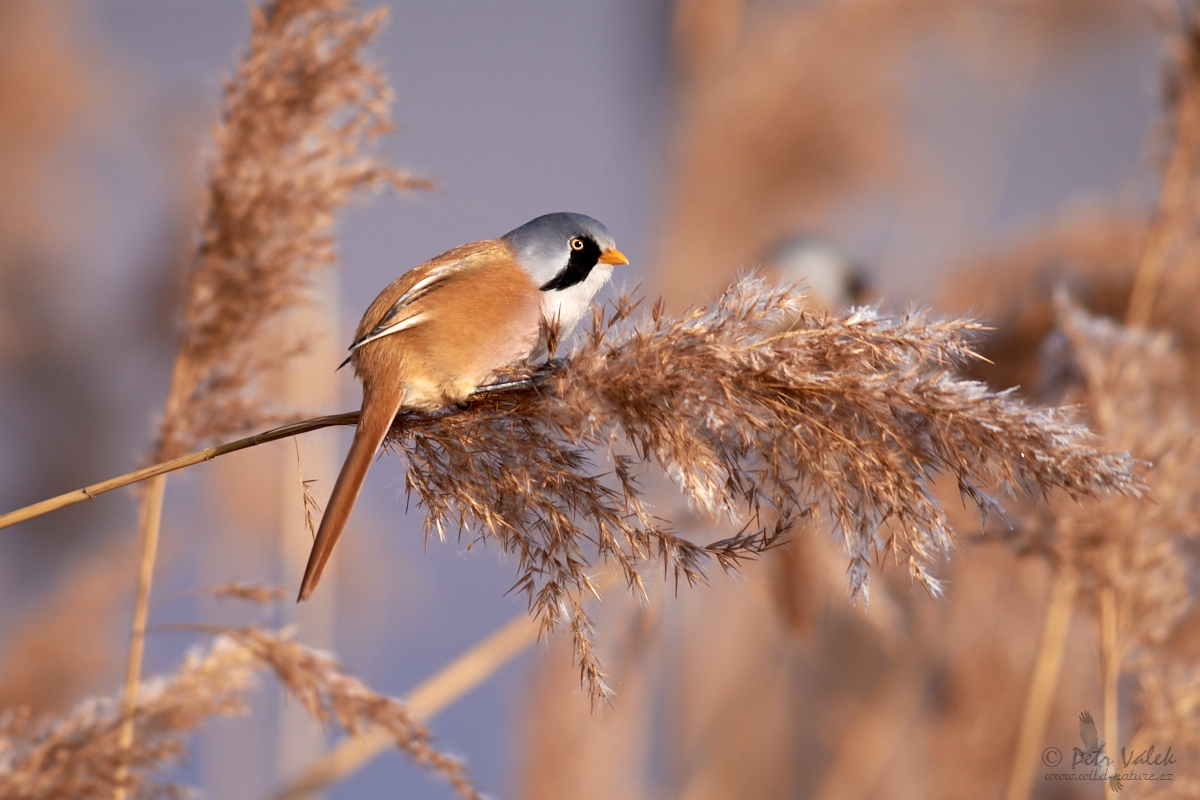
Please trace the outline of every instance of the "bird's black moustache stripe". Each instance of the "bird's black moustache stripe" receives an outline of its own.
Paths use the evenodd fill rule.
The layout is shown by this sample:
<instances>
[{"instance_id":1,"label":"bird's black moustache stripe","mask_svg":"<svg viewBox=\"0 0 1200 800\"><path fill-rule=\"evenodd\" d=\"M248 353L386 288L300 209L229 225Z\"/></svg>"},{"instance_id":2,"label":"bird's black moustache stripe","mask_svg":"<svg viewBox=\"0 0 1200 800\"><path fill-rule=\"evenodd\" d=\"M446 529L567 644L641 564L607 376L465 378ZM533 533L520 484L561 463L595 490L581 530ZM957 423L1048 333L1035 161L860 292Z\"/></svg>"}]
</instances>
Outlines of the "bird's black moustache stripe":
<instances>
[{"instance_id":1,"label":"bird's black moustache stripe","mask_svg":"<svg viewBox=\"0 0 1200 800\"><path fill-rule=\"evenodd\" d=\"M585 281L601 256L601 248L589 237L581 237L584 245L580 250L571 249L568 264L552 279L540 287L540 291L561 291Z\"/></svg>"}]
</instances>

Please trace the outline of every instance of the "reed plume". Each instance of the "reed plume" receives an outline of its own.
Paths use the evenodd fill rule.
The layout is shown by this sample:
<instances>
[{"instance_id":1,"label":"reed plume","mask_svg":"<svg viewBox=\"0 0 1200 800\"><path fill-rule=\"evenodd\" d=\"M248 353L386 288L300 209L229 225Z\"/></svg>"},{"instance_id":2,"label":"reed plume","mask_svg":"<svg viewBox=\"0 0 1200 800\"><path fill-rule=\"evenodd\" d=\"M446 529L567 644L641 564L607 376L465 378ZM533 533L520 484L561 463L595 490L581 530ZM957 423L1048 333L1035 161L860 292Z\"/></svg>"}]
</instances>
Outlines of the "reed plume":
<instances>
[{"instance_id":1,"label":"reed plume","mask_svg":"<svg viewBox=\"0 0 1200 800\"><path fill-rule=\"evenodd\" d=\"M238 716L246 712L245 697L254 686L256 674L268 669L308 712L323 722L332 720L351 733L369 725L388 732L396 745L444 777L464 797L476 800L481 796L461 764L432 747L428 733L399 700L373 692L341 669L334 659L291 640L287 635L254 628L227 629L201 650L193 650L174 673L141 683L134 717L138 735L130 748L119 746L121 715L115 698L92 698L59 719L37 719L13 710L0 715L0 796L17 800L107 796L119 788L134 797L180 796L184 787L154 781L155 776L187 753L187 738L210 716Z\"/></svg>"},{"instance_id":2,"label":"reed plume","mask_svg":"<svg viewBox=\"0 0 1200 800\"><path fill-rule=\"evenodd\" d=\"M1049 370L1071 399L1084 404L1097 429L1114 445L1125 447L1149 465L1144 474L1150 490L1146 497L1109 495L1078 504L1058 502L1015 510L1016 529L1009 533L1020 551L1045 554L1078 588L1075 604L1095 620L1100 634L1104 709L1101 719L1107 741L1119 741L1120 675L1132 672L1141 684L1134 708L1138 728L1133 737L1121 740L1128 753L1157 741L1160 750L1170 745L1185 759L1200 753L1195 737L1179 733L1200 723L1195 704L1187 699L1187 686L1198 686L1191 656L1185 656L1195 613L1195 568L1192 562L1200 514L1200 441L1193 415L1184 358L1170 333L1125 327L1115 320L1092 316L1071 303L1060 293L1057 301L1059 324L1047 345ZM1168 788L1133 784L1132 793L1139 796L1187 796L1186 782Z\"/></svg>"},{"instance_id":3,"label":"reed plume","mask_svg":"<svg viewBox=\"0 0 1200 800\"><path fill-rule=\"evenodd\" d=\"M252 40L235 76L226 82L220 118L213 130L214 157L209 174L206 207L195 261L189 277L182 316L184 330L172 394L176 409L164 417L156 461L176 456L199 442L247 429L274 417L265 411L274 405L258 393L264 379L303 343L281 342L273 349L259 344L281 312L308 300L309 276L336 261L332 229L336 214L358 192L391 186L409 190L426 184L366 153L379 135L389 129L390 90L383 74L360 54L386 17L384 10L359 15L347 0L279 0L252 11Z\"/></svg>"},{"instance_id":4,"label":"reed plume","mask_svg":"<svg viewBox=\"0 0 1200 800\"><path fill-rule=\"evenodd\" d=\"M264 337L279 337L280 314L304 300L310 275L335 261L332 232L336 211L357 192L389 184L408 189L418 184L364 151L388 126L390 90L381 71L364 61L361 51L383 22L384 10L360 15L347 0L275 0L251 11L251 41L234 77L225 83L220 118L213 131L215 155L210 166L203 221L183 305L183 333L153 454L157 462L179 455L199 441L236 431L278 416L256 391L303 343L281 341L262 347ZM133 716L162 511L165 475L149 480L140 502L141 557L127 670L121 745L131 747L135 736Z\"/></svg>"},{"instance_id":5,"label":"reed plume","mask_svg":"<svg viewBox=\"0 0 1200 800\"><path fill-rule=\"evenodd\" d=\"M1111 491L1140 497L1145 487L1128 453L1110 453L1065 411L1029 408L1011 393L997 393L954 375L954 367L974 357L970 344L980 326L967 320L938 321L916 313L892 318L864 308L836 317L807 311L795 290L744 277L710 307L671 318L659 306L637 324L621 325L635 310L628 296L595 317L590 336L539 390L490 395L459 413L434 417L402 413L388 442L405 457L408 489L426 509L426 535L465 534L493 539L519 559L515 588L525 594L545 632L561 624L571 628L585 681L594 698L608 691L591 649L590 621L578 597L589 593L595 562L616 562L631 587L641 587L640 564L655 565L677 584L703 581L709 563L729 569L777 544L798 520L816 516L833 526L849 558L850 593L867 599L872 557L890 557L935 595L941 587L928 567L953 549L952 531L929 483L937 473L953 476L961 494L985 512L1001 508L992 492L1004 489L1042 494L1059 487L1075 498ZM685 539L649 511L640 482L647 462L659 465L698 509L738 521L736 534L704 544Z\"/></svg>"}]
</instances>

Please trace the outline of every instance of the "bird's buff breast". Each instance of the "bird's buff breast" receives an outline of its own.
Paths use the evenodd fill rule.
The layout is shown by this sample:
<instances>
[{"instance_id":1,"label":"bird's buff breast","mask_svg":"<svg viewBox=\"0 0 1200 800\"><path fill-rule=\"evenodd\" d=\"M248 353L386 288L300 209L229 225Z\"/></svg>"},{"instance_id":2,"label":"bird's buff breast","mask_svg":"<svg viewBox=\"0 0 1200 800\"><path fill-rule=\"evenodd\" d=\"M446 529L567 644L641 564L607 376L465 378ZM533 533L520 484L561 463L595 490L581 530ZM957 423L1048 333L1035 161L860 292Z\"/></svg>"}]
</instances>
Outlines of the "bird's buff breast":
<instances>
[{"instance_id":1,"label":"bird's buff breast","mask_svg":"<svg viewBox=\"0 0 1200 800\"><path fill-rule=\"evenodd\" d=\"M461 298L460 303L431 315L420 325L365 345L354 360L356 371L364 381L364 391L371 391L368 381L374 376L386 376L401 383L404 390L403 408L436 410L466 399L476 387L486 384L498 372L516 365L531 355L539 343L541 311L538 299L526 293L499 291L488 297Z\"/></svg>"}]
</instances>

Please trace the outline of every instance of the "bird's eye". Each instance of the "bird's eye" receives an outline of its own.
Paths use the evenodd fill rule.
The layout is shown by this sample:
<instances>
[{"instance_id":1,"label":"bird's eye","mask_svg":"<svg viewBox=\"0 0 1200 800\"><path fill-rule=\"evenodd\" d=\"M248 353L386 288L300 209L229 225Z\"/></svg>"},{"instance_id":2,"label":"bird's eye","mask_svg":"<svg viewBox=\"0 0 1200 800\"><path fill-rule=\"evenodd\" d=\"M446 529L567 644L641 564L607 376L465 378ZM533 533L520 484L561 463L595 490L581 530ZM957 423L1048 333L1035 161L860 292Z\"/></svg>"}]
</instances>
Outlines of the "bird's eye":
<instances>
[{"instance_id":1,"label":"bird's eye","mask_svg":"<svg viewBox=\"0 0 1200 800\"><path fill-rule=\"evenodd\" d=\"M584 247L584 243L582 239L577 237L571 239L570 246L573 250L577 251L581 251Z\"/></svg>"}]
</instances>

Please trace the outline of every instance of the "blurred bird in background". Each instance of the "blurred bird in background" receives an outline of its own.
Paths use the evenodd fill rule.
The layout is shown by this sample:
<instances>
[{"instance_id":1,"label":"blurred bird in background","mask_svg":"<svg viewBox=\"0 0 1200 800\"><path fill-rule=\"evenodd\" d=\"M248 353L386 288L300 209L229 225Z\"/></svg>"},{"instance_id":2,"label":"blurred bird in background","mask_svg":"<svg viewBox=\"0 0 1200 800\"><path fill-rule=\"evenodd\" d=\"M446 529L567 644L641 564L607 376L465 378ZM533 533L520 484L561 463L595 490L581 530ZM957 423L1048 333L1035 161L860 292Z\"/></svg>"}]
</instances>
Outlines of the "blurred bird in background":
<instances>
[{"instance_id":1,"label":"blurred bird in background","mask_svg":"<svg viewBox=\"0 0 1200 800\"><path fill-rule=\"evenodd\" d=\"M779 240L767 250L762 263L768 274L784 282L801 284L813 305L829 311L835 311L867 302L870 291L870 281L863 267L851 259L831 241L808 232L797 232Z\"/></svg>"}]
</instances>

